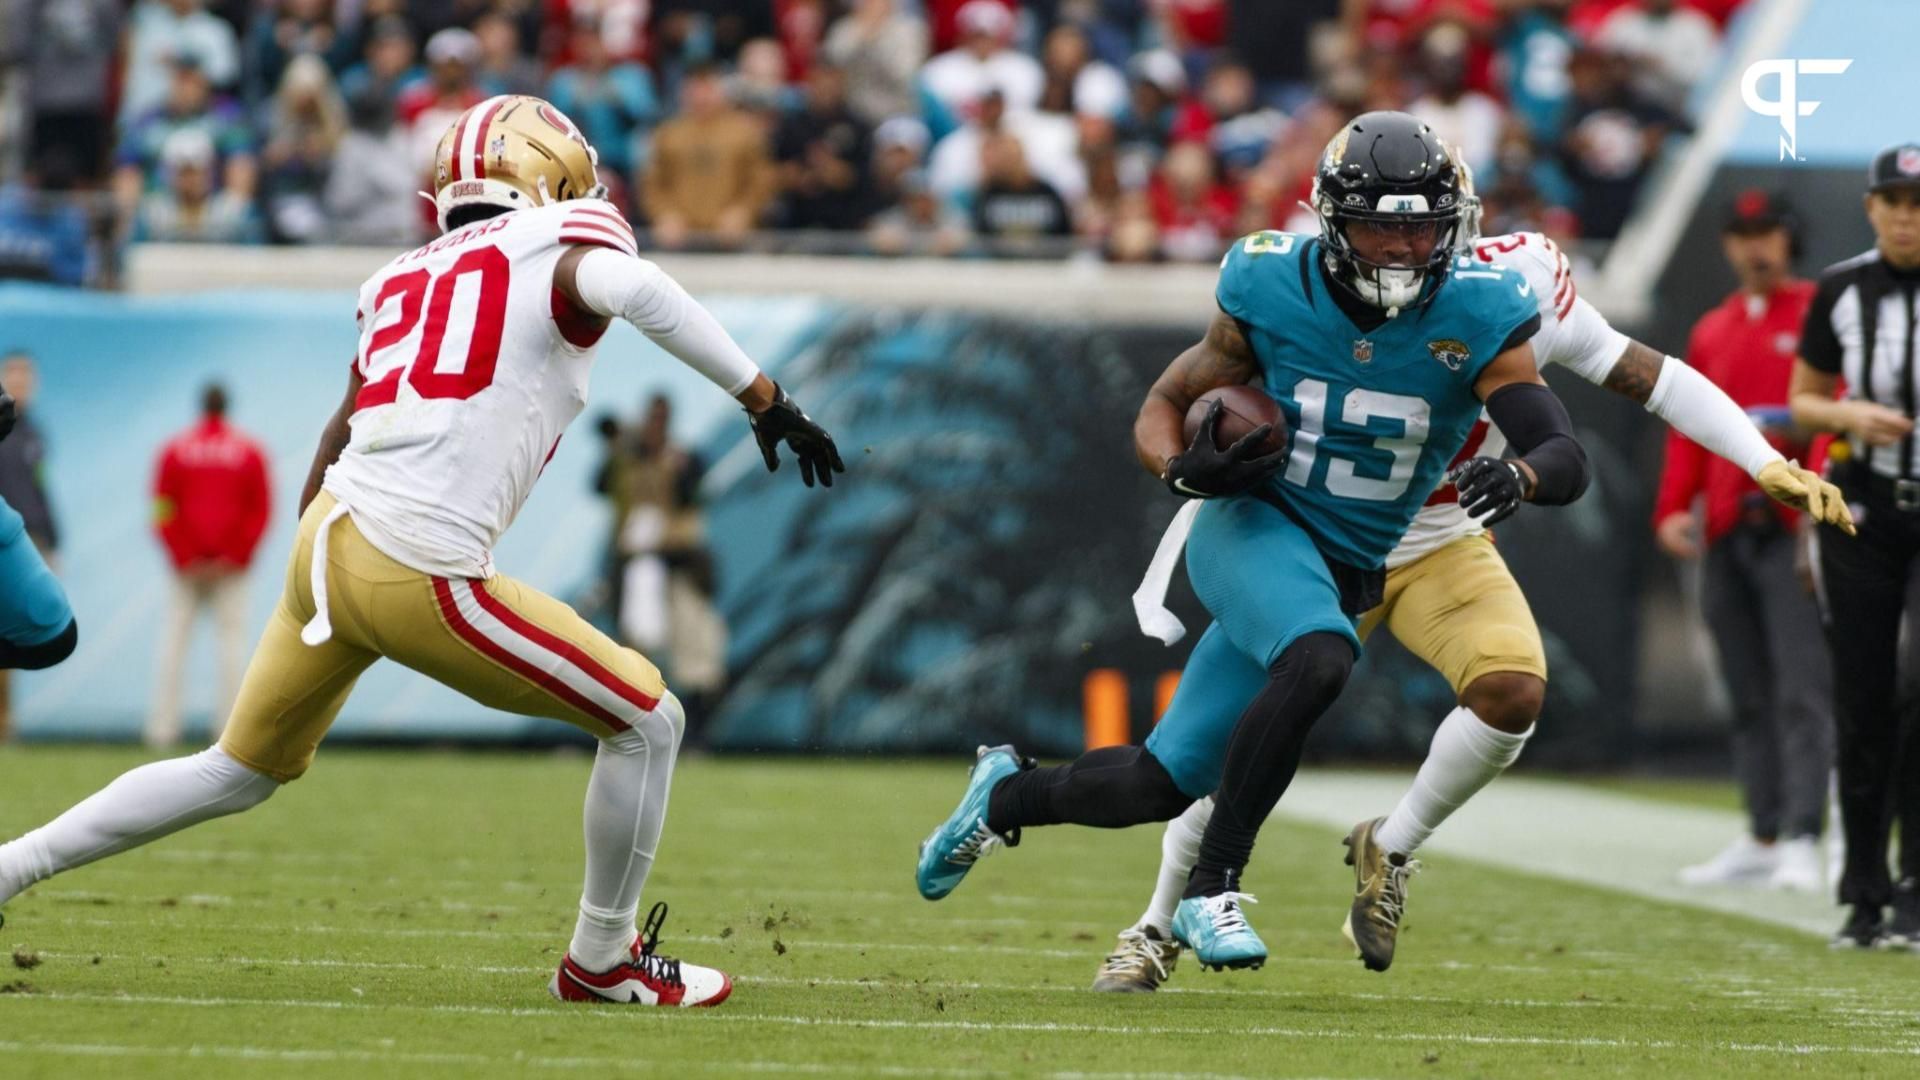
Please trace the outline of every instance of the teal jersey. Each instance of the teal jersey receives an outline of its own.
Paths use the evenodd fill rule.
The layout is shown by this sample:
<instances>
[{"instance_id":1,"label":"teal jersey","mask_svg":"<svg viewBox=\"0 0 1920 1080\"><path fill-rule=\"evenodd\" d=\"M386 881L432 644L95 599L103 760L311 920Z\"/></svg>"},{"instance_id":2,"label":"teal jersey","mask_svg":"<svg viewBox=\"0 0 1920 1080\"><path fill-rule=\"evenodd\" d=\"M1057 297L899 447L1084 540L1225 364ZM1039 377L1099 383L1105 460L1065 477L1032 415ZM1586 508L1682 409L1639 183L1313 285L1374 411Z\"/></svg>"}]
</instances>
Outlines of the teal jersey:
<instances>
[{"instance_id":1,"label":"teal jersey","mask_svg":"<svg viewBox=\"0 0 1920 1080\"><path fill-rule=\"evenodd\" d=\"M1461 260L1452 268L1425 306L1407 310L1371 330L1362 331L1336 301L1320 266L1321 244L1312 237L1266 230L1238 241L1223 260L1216 296L1222 310L1240 322L1259 364L1267 393L1279 401L1293 434L1287 469L1268 486L1327 556L1364 568L1381 568L1482 414L1473 384L1501 350L1525 340L1539 327L1538 300L1524 276L1492 264Z\"/></svg>"}]
</instances>

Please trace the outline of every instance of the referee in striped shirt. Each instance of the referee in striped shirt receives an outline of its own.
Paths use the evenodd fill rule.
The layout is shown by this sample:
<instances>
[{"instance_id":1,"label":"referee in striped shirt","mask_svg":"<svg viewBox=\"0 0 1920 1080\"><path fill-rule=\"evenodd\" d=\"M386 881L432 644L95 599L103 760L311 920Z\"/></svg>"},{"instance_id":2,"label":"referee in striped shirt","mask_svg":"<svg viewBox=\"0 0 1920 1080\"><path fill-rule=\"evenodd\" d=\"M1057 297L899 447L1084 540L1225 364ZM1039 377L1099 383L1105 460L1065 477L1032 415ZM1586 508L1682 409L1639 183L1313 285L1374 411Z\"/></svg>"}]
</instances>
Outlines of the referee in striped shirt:
<instances>
[{"instance_id":1,"label":"referee in striped shirt","mask_svg":"<svg viewBox=\"0 0 1920 1080\"><path fill-rule=\"evenodd\" d=\"M1866 213L1878 241L1874 249L1825 271L1806 319L1789 395L1793 417L1805 429L1838 433L1831 476L1853 502L1857 536L1824 525L1816 531L1816 569L1833 666L1841 811L1847 856L1838 899L1852 911L1833 941L1836 947L1920 947L1920 721L1901 712L1896 690L1899 634L1910 595L1919 607L1920 563L1920 449L1914 428L1920 388L1916 357L1920 308L1920 142L1897 145L1880 152L1869 169ZM1895 819L1901 823L1902 843L1897 876L1888 872L1889 829ZM1834 398L1843 380L1845 397Z\"/></svg>"}]
</instances>

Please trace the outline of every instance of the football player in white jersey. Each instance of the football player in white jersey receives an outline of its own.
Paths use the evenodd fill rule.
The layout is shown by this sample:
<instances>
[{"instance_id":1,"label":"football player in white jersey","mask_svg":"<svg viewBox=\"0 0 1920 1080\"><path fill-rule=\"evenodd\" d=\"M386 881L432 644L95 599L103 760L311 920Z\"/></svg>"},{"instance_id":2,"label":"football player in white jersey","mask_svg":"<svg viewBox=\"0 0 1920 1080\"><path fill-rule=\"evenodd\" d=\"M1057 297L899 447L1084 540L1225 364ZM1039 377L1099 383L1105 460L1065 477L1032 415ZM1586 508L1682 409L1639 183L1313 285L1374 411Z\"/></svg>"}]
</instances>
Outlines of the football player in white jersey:
<instances>
[{"instance_id":1,"label":"football player in white jersey","mask_svg":"<svg viewBox=\"0 0 1920 1080\"><path fill-rule=\"evenodd\" d=\"M1383 625L1410 651L1447 677L1458 705L1442 720L1412 786L1389 815L1357 823L1346 840L1357 889L1343 931L1370 970L1383 971L1391 964L1410 877L1420 866L1410 857L1449 815L1518 758L1543 705L1546 681L1545 651L1525 598L1484 530L1517 508L1525 480L1510 462L1500 460L1507 440L1483 419L1456 459L1453 469L1389 557L1384 601L1358 623L1361 638ZM1747 471L1770 496L1821 521L1852 527L1838 489L1779 454L1734 401L1688 365L1615 331L1598 311L1577 295L1569 261L1550 239L1535 232L1478 239L1459 269L1493 261L1522 274L1538 301L1543 326L1532 342L1540 365L1560 364L1592 382L1641 403L1684 435ZM1167 825L1158 882L1148 909L1120 938L1095 977L1094 990L1123 992L1152 991L1170 975L1180 950L1169 929L1214 805L1208 796ZM1162 601L1184 531L1171 528L1136 599L1145 631L1170 643L1183 632ZM1508 496L1462 507L1455 484L1483 491L1505 489ZM1486 472L1468 484L1464 469Z\"/></svg>"},{"instance_id":2,"label":"football player in white jersey","mask_svg":"<svg viewBox=\"0 0 1920 1080\"><path fill-rule=\"evenodd\" d=\"M301 502L302 523L280 603L258 646L219 744L197 755L138 767L48 824L0 847L0 904L42 879L213 818L251 808L303 773L361 672L388 657L500 710L573 722L600 739L585 800L586 875L574 936L549 988L558 999L676 1006L717 1005L731 992L728 976L657 952L665 905L658 903L637 935L638 902L657 847L685 716L653 664L595 629L564 604L494 571L490 550L520 509L565 428L584 406L595 345L614 317L624 319L741 402L770 471L783 441L796 454L803 481L828 485L843 467L832 439L747 357L706 310L638 252L632 230L601 194L593 152L570 120L539 98L500 95L465 112L436 149L434 199L443 236L379 269L359 291L360 340L343 401L324 431Z\"/></svg>"}]
</instances>

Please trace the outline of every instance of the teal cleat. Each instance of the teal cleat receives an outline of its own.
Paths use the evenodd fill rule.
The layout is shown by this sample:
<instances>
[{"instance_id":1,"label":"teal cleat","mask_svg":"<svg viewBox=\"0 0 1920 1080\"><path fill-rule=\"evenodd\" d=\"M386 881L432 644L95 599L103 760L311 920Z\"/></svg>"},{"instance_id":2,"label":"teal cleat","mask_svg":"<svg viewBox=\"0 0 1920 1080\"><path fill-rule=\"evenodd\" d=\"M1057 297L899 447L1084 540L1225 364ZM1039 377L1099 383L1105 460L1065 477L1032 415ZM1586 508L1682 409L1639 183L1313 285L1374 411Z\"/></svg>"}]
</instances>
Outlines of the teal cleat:
<instances>
[{"instance_id":1,"label":"teal cleat","mask_svg":"<svg viewBox=\"0 0 1920 1080\"><path fill-rule=\"evenodd\" d=\"M1218 970L1261 967L1269 956L1266 946L1247 923L1241 910L1242 903L1258 903L1254 896L1242 893L1228 892L1215 896L1183 899L1177 907L1171 928L1174 939L1191 950L1204 969Z\"/></svg>"},{"instance_id":2,"label":"teal cleat","mask_svg":"<svg viewBox=\"0 0 1920 1080\"><path fill-rule=\"evenodd\" d=\"M916 880L920 894L928 900L939 900L953 891L978 859L1002 845L1016 846L1020 838L1017 829L1005 837L990 830L986 821L989 796L996 785L1006 777L1034 766L1033 760L1021 757L1011 745L993 747L979 746L967 788L958 807L945 822L934 830L920 846Z\"/></svg>"}]
</instances>

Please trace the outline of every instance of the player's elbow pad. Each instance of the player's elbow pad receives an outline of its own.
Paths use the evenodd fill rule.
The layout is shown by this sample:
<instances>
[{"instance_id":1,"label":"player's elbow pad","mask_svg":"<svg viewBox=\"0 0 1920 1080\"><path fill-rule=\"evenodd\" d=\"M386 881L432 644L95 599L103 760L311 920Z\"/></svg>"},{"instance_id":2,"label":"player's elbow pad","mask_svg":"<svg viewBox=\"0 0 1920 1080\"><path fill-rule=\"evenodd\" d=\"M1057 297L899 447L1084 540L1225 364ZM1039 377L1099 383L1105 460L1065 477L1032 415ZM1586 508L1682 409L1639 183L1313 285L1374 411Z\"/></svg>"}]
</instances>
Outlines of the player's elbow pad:
<instances>
[{"instance_id":1,"label":"player's elbow pad","mask_svg":"<svg viewBox=\"0 0 1920 1080\"><path fill-rule=\"evenodd\" d=\"M47 641L29 645L0 640L0 670L38 670L54 666L69 657L77 647L77 620L70 618L62 631Z\"/></svg>"},{"instance_id":2,"label":"player's elbow pad","mask_svg":"<svg viewBox=\"0 0 1920 1080\"><path fill-rule=\"evenodd\" d=\"M655 263L611 250L597 249L590 251L576 263L575 286L584 307L599 315L625 319L660 346L733 396L740 394L760 375L760 369L736 344L713 316Z\"/></svg>"},{"instance_id":3,"label":"player's elbow pad","mask_svg":"<svg viewBox=\"0 0 1920 1080\"><path fill-rule=\"evenodd\" d=\"M1572 421L1562 402L1546 386L1536 383L1514 383L1497 389L1485 402L1489 416L1537 478L1530 501L1544 505L1563 505L1577 500L1588 487L1591 471L1585 451L1574 435Z\"/></svg>"}]
</instances>

